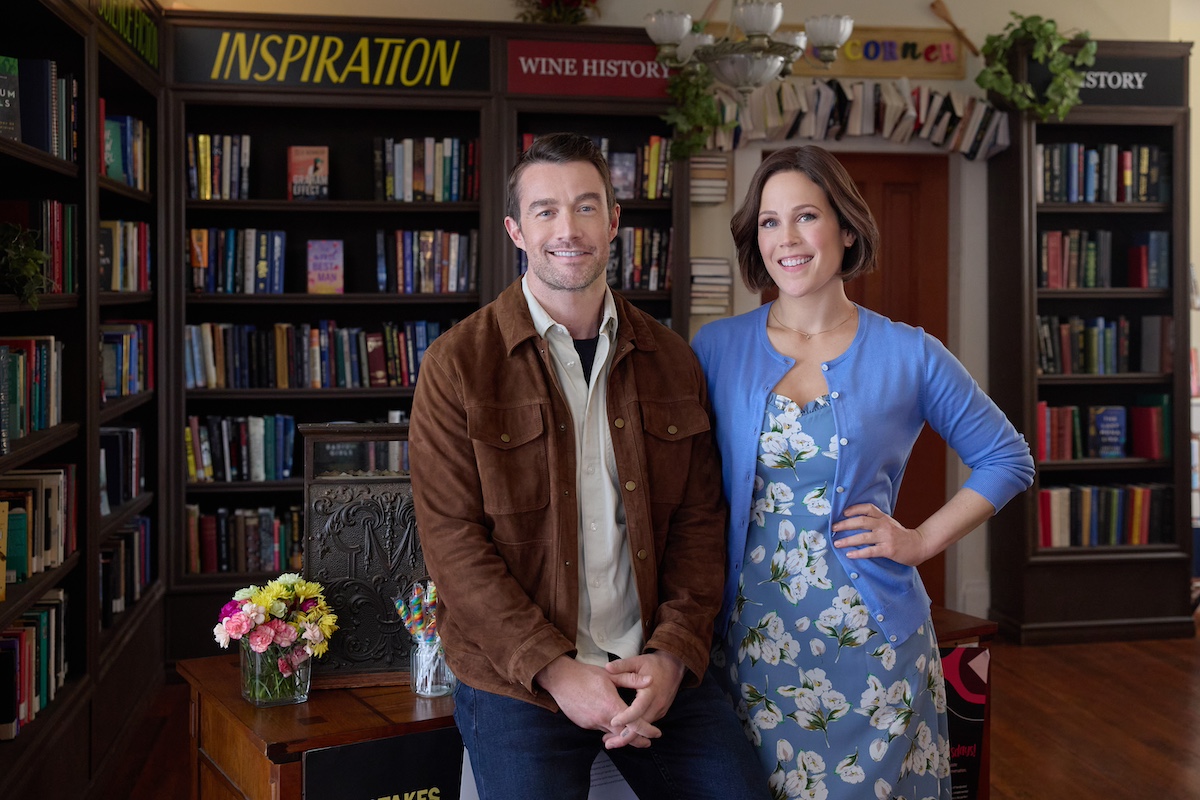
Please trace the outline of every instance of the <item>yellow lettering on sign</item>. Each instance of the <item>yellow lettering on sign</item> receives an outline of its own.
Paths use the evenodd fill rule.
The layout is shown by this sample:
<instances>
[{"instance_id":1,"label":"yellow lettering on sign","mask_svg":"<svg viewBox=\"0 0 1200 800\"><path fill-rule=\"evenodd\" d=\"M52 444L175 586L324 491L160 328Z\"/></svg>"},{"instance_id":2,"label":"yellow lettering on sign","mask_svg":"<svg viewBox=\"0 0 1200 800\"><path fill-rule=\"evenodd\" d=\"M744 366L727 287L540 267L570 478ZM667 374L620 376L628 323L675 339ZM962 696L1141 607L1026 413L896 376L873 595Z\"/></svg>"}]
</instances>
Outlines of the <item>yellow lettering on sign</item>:
<instances>
[{"instance_id":1,"label":"yellow lettering on sign","mask_svg":"<svg viewBox=\"0 0 1200 800\"><path fill-rule=\"evenodd\" d=\"M851 40L846 42L843 52L849 60L855 61L863 59L862 43L858 40Z\"/></svg>"},{"instance_id":2,"label":"yellow lettering on sign","mask_svg":"<svg viewBox=\"0 0 1200 800\"><path fill-rule=\"evenodd\" d=\"M370 59L369 47L370 41L366 38L361 38L351 55L349 61L342 73L339 82L346 82L350 73L357 71L360 75L360 82L364 85L369 84L370 78L369 57Z\"/></svg>"},{"instance_id":3,"label":"yellow lettering on sign","mask_svg":"<svg viewBox=\"0 0 1200 800\"><path fill-rule=\"evenodd\" d=\"M429 41L424 38L419 38L412 41L405 53L401 68L401 85L410 87L419 83L429 63L430 51ZM410 69L417 46L420 46L422 55L417 72L414 76Z\"/></svg>"},{"instance_id":4,"label":"yellow lettering on sign","mask_svg":"<svg viewBox=\"0 0 1200 800\"><path fill-rule=\"evenodd\" d=\"M278 81L284 81L289 67L292 63L300 60L308 50L307 40L303 35L295 34L288 35L276 77Z\"/></svg>"},{"instance_id":5,"label":"yellow lettering on sign","mask_svg":"<svg viewBox=\"0 0 1200 800\"><path fill-rule=\"evenodd\" d=\"M438 40L435 46L434 57L440 66L440 85L444 87L449 85L453 75L454 67L462 41L455 40L453 50L447 63L447 45L445 40ZM425 84L429 85L432 78L432 70L431 70Z\"/></svg>"},{"instance_id":6,"label":"yellow lettering on sign","mask_svg":"<svg viewBox=\"0 0 1200 800\"><path fill-rule=\"evenodd\" d=\"M216 57L213 63L213 67L210 75L210 79L216 81L220 76L220 70L228 44L230 37L230 32L224 31L221 36Z\"/></svg>"},{"instance_id":7,"label":"yellow lettering on sign","mask_svg":"<svg viewBox=\"0 0 1200 800\"><path fill-rule=\"evenodd\" d=\"M259 82L270 80L274 74L277 66L277 61L275 55L270 52L269 46L272 44L282 44L283 40L282 37L276 34L270 34L263 39L260 52L262 61L267 65L265 72L256 73L253 78Z\"/></svg>"},{"instance_id":8,"label":"yellow lettering on sign","mask_svg":"<svg viewBox=\"0 0 1200 800\"><path fill-rule=\"evenodd\" d=\"M378 86L383 78L383 72L391 46L396 44L398 50L405 40L401 39L378 38L373 41L382 46L375 72L372 80L372 84Z\"/></svg>"},{"instance_id":9,"label":"yellow lettering on sign","mask_svg":"<svg viewBox=\"0 0 1200 800\"><path fill-rule=\"evenodd\" d=\"M340 56L344 48L342 40L334 36L326 36L322 48L313 82L319 84L327 70L329 79L333 83L339 83L340 79L337 73L335 62Z\"/></svg>"},{"instance_id":10,"label":"yellow lettering on sign","mask_svg":"<svg viewBox=\"0 0 1200 800\"><path fill-rule=\"evenodd\" d=\"M261 34L255 34L251 47L247 50L245 33L238 33L234 35L223 78L228 79L236 58L239 63L239 78L244 81L250 79L252 66L255 59L260 42Z\"/></svg>"},{"instance_id":11,"label":"yellow lettering on sign","mask_svg":"<svg viewBox=\"0 0 1200 800\"><path fill-rule=\"evenodd\" d=\"M301 82L308 82L311 74L313 63L317 53L317 45L320 37L314 34L308 44L308 56L301 77Z\"/></svg>"}]
</instances>

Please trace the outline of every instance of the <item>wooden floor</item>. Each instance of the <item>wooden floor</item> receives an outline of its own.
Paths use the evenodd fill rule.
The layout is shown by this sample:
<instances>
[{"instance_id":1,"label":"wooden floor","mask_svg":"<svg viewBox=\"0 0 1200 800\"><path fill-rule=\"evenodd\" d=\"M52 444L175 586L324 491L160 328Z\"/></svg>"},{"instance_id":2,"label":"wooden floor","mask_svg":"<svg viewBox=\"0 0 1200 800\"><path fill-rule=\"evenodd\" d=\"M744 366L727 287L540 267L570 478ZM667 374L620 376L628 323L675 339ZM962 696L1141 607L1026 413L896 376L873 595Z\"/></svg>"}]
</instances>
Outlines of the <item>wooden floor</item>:
<instances>
[{"instance_id":1,"label":"wooden floor","mask_svg":"<svg viewBox=\"0 0 1200 800\"><path fill-rule=\"evenodd\" d=\"M1080 797L1113 800L1175 800L1200 797L1200 638L1183 640L1031 647L995 642L992 646L991 800L1075 800ZM187 687L183 684L169 681L157 698L111 785L97 797L135 800L188 797L187 730Z\"/></svg>"}]
</instances>

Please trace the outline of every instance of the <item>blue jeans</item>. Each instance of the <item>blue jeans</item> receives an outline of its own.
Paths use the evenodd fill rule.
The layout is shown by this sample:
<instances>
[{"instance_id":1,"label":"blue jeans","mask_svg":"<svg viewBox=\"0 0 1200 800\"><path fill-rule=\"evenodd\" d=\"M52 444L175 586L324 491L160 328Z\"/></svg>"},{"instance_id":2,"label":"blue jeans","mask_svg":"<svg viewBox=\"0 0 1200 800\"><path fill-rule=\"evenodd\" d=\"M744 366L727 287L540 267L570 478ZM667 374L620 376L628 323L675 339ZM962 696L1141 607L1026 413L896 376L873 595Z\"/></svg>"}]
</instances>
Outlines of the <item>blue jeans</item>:
<instances>
[{"instance_id":1,"label":"blue jeans","mask_svg":"<svg viewBox=\"0 0 1200 800\"><path fill-rule=\"evenodd\" d=\"M455 721L467 749L481 800L587 800L592 762L604 749L601 732L581 729L560 712L555 713L529 703L474 689L459 681L455 694ZM654 724L663 732L648 748L621 747L607 753L639 799L648 800L770 800L765 774L731 707L711 676L707 674L699 687L680 689L668 713Z\"/></svg>"}]
</instances>

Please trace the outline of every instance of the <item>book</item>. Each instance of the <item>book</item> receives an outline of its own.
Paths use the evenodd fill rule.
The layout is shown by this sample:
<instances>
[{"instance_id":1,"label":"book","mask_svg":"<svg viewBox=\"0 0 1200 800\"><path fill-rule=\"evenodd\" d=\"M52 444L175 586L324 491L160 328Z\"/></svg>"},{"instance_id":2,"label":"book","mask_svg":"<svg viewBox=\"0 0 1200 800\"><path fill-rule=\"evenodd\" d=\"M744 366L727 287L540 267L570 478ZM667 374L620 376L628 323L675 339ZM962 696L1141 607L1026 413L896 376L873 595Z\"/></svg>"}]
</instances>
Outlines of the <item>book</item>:
<instances>
[{"instance_id":1,"label":"book","mask_svg":"<svg viewBox=\"0 0 1200 800\"><path fill-rule=\"evenodd\" d=\"M19 62L15 57L7 56L0 56L0 138L8 139L17 141L21 140L20 98L19 87Z\"/></svg>"},{"instance_id":2,"label":"book","mask_svg":"<svg viewBox=\"0 0 1200 800\"><path fill-rule=\"evenodd\" d=\"M614 152L609 155L609 164L615 199L620 200L636 199L637 194L637 155L632 152Z\"/></svg>"},{"instance_id":3,"label":"book","mask_svg":"<svg viewBox=\"0 0 1200 800\"><path fill-rule=\"evenodd\" d=\"M1126 453L1126 409L1122 406L1090 406L1088 410L1088 458L1124 458Z\"/></svg>"},{"instance_id":4,"label":"book","mask_svg":"<svg viewBox=\"0 0 1200 800\"><path fill-rule=\"evenodd\" d=\"M307 240L307 292L311 294L342 294L344 290L344 240Z\"/></svg>"},{"instance_id":5,"label":"book","mask_svg":"<svg viewBox=\"0 0 1200 800\"><path fill-rule=\"evenodd\" d=\"M287 200L310 200L329 199L329 148L325 146L290 146L287 151L288 169Z\"/></svg>"}]
</instances>

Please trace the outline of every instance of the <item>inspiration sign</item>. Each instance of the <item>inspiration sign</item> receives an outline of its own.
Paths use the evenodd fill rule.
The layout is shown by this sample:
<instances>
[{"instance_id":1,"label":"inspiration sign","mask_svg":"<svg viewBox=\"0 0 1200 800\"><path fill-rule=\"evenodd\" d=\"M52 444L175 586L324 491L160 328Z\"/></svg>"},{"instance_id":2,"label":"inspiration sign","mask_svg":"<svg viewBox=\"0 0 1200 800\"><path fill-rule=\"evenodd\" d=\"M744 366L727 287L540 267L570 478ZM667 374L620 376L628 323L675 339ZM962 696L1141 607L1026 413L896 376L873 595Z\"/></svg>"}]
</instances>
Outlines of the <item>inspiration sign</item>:
<instances>
[{"instance_id":1,"label":"inspiration sign","mask_svg":"<svg viewBox=\"0 0 1200 800\"><path fill-rule=\"evenodd\" d=\"M507 44L508 50L507 91L512 94L625 97L665 99L669 72L668 68L656 61L656 48L652 45L510 40Z\"/></svg>"},{"instance_id":2,"label":"inspiration sign","mask_svg":"<svg viewBox=\"0 0 1200 800\"><path fill-rule=\"evenodd\" d=\"M361 35L350 33L321 33L306 31L208 28L180 26L175 30L175 80L187 84L240 84L266 87L293 86L357 89L489 90L489 41L485 38L449 37L414 35Z\"/></svg>"}]
</instances>

